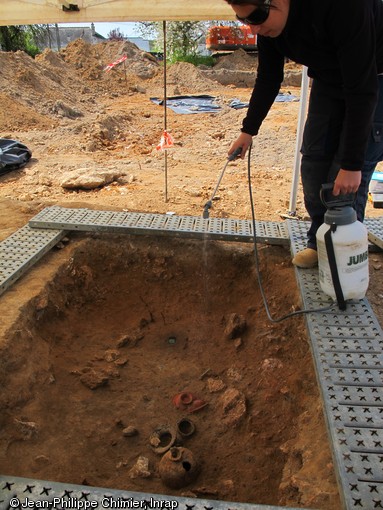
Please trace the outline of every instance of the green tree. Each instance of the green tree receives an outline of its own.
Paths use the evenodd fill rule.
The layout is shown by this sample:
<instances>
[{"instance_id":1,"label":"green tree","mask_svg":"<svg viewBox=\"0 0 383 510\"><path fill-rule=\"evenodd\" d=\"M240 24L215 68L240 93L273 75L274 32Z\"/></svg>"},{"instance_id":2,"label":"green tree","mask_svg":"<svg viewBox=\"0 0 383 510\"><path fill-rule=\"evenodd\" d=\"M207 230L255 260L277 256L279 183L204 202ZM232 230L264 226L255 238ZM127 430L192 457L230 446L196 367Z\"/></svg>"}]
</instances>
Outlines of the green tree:
<instances>
[{"instance_id":1,"label":"green tree","mask_svg":"<svg viewBox=\"0 0 383 510\"><path fill-rule=\"evenodd\" d=\"M3 51L24 51L34 57L39 51L36 42L47 29L45 25L18 25L14 26L0 26L0 46Z\"/></svg>"},{"instance_id":2,"label":"green tree","mask_svg":"<svg viewBox=\"0 0 383 510\"><path fill-rule=\"evenodd\" d=\"M170 62L173 62L186 59L197 55L198 43L199 39L206 34L209 23L203 22L181 21L183 22L166 22L166 43L167 57ZM163 52L164 37L163 22L139 22L139 31L143 37L153 38L156 41L154 47L155 51Z\"/></svg>"}]
</instances>

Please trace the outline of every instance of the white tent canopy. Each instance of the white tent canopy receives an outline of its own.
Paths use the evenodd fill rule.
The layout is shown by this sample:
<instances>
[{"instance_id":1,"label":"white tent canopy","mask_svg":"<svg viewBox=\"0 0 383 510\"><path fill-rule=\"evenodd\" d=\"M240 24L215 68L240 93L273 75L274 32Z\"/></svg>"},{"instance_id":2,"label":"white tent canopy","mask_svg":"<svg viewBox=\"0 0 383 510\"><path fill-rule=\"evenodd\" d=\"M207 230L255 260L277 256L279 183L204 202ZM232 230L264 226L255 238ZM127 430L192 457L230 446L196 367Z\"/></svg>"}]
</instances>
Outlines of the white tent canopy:
<instances>
[{"instance_id":1,"label":"white tent canopy","mask_svg":"<svg viewBox=\"0 0 383 510\"><path fill-rule=\"evenodd\" d=\"M0 25L36 24L59 23L136 21L160 21L165 20L169 21L196 20L235 20L233 12L229 5L223 0L146 0L52 0L0 0Z\"/></svg>"}]
</instances>

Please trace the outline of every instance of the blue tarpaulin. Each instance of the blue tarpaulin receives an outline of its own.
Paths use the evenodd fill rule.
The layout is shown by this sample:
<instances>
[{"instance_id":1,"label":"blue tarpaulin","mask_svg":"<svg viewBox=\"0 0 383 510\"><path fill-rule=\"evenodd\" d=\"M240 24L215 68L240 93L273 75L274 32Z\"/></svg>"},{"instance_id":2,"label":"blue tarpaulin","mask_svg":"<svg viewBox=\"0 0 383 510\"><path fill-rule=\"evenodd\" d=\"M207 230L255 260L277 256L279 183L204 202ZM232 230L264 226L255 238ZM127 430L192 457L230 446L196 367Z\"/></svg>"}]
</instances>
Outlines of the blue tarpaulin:
<instances>
[{"instance_id":1,"label":"blue tarpaulin","mask_svg":"<svg viewBox=\"0 0 383 510\"><path fill-rule=\"evenodd\" d=\"M221 106L215 104L215 97L208 95L200 95L196 96L173 96L166 99L166 106L177 113L184 114L211 113L215 113L221 110ZM299 98L294 95L279 93L274 101L279 102L284 102L299 101ZM249 102L243 102L238 99L234 99L229 103L229 107L236 109L248 108ZM149 99L154 103L163 106L165 100L155 97Z\"/></svg>"},{"instance_id":2,"label":"blue tarpaulin","mask_svg":"<svg viewBox=\"0 0 383 510\"><path fill-rule=\"evenodd\" d=\"M275 102L288 102L299 101L299 98L291 94L288 94L280 93L275 97ZM235 109L239 109L246 108L250 105L248 102L242 102L242 101L238 99L234 99L230 102L229 106Z\"/></svg>"},{"instance_id":3,"label":"blue tarpaulin","mask_svg":"<svg viewBox=\"0 0 383 510\"><path fill-rule=\"evenodd\" d=\"M173 96L166 99L166 106L177 113L187 114L206 113L214 113L221 110L220 106L214 103L216 97L207 95L201 95L197 96ZM156 104L160 105L164 105L164 100L154 97L149 99Z\"/></svg>"}]
</instances>

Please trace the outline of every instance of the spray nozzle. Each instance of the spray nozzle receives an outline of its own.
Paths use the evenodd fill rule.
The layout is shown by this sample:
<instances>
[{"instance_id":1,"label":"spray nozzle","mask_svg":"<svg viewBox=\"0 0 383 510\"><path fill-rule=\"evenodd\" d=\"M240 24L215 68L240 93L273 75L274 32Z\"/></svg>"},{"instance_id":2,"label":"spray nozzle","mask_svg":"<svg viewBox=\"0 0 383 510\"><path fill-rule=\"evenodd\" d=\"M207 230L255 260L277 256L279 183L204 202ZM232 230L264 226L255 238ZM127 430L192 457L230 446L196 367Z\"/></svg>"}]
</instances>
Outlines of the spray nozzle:
<instances>
[{"instance_id":1,"label":"spray nozzle","mask_svg":"<svg viewBox=\"0 0 383 510\"><path fill-rule=\"evenodd\" d=\"M210 200L205 204L203 212L203 217L204 219L208 219L209 217L209 210L212 206L212 201Z\"/></svg>"}]
</instances>

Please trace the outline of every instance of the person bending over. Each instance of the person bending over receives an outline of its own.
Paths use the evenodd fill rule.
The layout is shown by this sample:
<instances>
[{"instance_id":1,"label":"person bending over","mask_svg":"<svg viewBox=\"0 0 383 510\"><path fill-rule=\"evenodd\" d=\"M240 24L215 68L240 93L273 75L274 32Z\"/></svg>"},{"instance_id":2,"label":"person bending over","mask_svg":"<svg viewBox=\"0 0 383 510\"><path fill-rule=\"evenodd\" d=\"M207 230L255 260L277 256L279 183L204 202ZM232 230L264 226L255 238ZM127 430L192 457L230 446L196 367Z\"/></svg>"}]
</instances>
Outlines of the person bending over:
<instances>
[{"instance_id":1,"label":"person bending over","mask_svg":"<svg viewBox=\"0 0 383 510\"><path fill-rule=\"evenodd\" d=\"M238 20L250 26L252 33L257 35L258 57L258 71L248 110L242 125L241 133L229 149L229 155L240 146L242 159L252 142L252 138L257 134L279 91L284 75L284 63L287 58L308 67L308 76L312 78L310 97L301 150L301 176L305 206L311 219L311 225L307 235L307 248L297 253L292 262L299 267L315 267L318 262L316 239L316 232L324 220L325 207L320 200L320 188L323 183L333 182L333 195L356 193L355 207L358 220L363 222L371 177L378 162L383 160L383 60L383 0L252 0L225 0L230 4Z\"/></svg>"}]
</instances>

